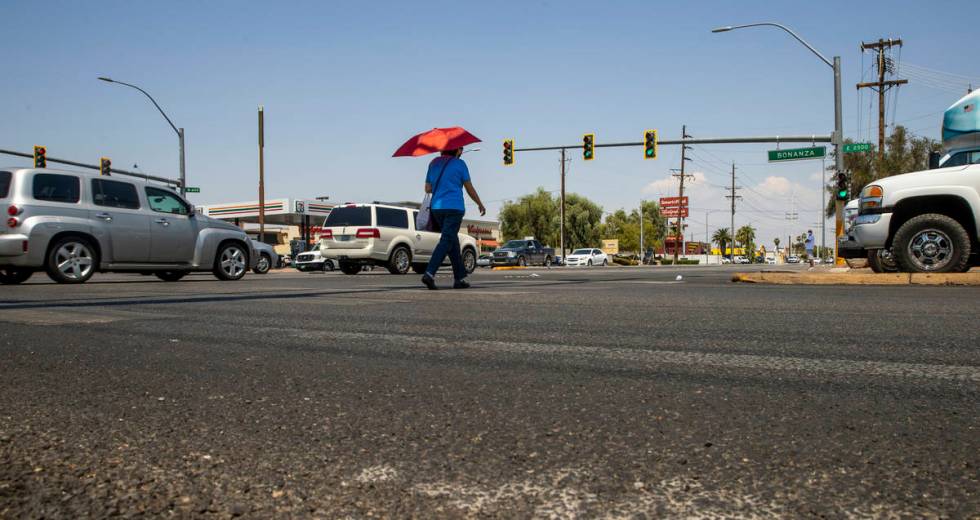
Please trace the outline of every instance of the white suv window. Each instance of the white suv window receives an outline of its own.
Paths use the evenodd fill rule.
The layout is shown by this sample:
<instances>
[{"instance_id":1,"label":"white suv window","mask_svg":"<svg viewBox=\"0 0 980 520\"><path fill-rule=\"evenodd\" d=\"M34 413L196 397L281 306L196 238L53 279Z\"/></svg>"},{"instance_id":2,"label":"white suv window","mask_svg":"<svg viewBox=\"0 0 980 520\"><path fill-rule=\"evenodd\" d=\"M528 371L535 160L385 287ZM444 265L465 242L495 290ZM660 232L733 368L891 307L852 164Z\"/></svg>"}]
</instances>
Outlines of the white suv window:
<instances>
[{"instance_id":1,"label":"white suv window","mask_svg":"<svg viewBox=\"0 0 980 520\"><path fill-rule=\"evenodd\" d=\"M0 199L7 197L9 193L9 189L12 175L11 172L5 171L0 171Z\"/></svg>"},{"instance_id":2,"label":"white suv window","mask_svg":"<svg viewBox=\"0 0 980 520\"><path fill-rule=\"evenodd\" d=\"M371 226L371 211L372 207L368 206L353 206L349 207L346 206L342 207L337 207L332 209L324 224L324 227L363 226Z\"/></svg>"},{"instance_id":3,"label":"white suv window","mask_svg":"<svg viewBox=\"0 0 980 520\"><path fill-rule=\"evenodd\" d=\"M403 229L408 229L408 214L406 210L402 209L379 207L377 209L377 225L380 227L387 227Z\"/></svg>"}]
</instances>

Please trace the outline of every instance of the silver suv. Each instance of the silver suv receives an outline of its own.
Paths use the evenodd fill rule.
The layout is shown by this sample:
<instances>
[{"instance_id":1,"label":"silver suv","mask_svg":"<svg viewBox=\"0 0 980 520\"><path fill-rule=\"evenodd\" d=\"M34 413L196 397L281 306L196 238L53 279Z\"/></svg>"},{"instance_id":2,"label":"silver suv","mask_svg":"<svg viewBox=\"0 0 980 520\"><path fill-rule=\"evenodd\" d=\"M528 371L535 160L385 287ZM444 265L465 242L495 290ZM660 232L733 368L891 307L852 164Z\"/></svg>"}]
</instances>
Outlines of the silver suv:
<instances>
[{"instance_id":1,"label":"silver suv","mask_svg":"<svg viewBox=\"0 0 980 520\"><path fill-rule=\"evenodd\" d=\"M25 281L36 271L43 270L55 281L61 283L84 283L97 271L135 272L155 275L164 281L177 281L191 271L211 271L220 280L239 280L252 268L257 257L244 231L233 225L196 214L193 207L169 189L137 179L60 170L0 168L0 209L6 219L0 227L0 284L16 284Z\"/></svg>"}]
</instances>

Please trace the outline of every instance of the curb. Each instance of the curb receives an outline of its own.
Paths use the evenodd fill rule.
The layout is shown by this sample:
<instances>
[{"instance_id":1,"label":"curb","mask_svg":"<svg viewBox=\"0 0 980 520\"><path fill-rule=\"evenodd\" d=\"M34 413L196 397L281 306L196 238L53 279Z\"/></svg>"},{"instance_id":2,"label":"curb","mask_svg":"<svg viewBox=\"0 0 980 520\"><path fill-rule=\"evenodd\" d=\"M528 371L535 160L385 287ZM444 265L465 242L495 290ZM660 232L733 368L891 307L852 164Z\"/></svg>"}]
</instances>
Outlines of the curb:
<instances>
[{"instance_id":1,"label":"curb","mask_svg":"<svg viewBox=\"0 0 980 520\"><path fill-rule=\"evenodd\" d=\"M496 267L491 267L491 270L497 271L512 270L523 270L528 268L525 266L498 266L500 267L494 266Z\"/></svg>"},{"instance_id":2,"label":"curb","mask_svg":"<svg viewBox=\"0 0 980 520\"><path fill-rule=\"evenodd\" d=\"M779 272L758 272L756 273L735 273L732 278L733 282L753 283L783 285L920 285L943 286L980 286L980 272L958 273L805 273Z\"/></svg>"}]
</instances>

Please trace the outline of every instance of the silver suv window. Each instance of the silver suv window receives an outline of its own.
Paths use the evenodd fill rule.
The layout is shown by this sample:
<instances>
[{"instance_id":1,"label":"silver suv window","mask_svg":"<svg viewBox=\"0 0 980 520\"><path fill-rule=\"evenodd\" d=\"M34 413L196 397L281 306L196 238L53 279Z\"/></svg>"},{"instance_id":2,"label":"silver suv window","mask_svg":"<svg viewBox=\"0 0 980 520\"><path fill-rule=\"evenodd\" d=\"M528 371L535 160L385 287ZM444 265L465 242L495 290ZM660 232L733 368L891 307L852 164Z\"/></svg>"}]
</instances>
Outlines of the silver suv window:
<instances>
[{"instance_id":1,"label":"silver suv window","mask_svg":"<svg viewBox=\"0 0 980 520\"><path fill-rule=\"evenodd\" d=\"M150 187L146 187L146 192L149 208L156 212L179 215L189 215L189 208L181 199L174 194L165 190Z\"/></svg>"},{"instance_id":2,"label":"silver suv window","mask_svg":"<svg viewBox=\"0 0 980 520\"><path fill-rule=\"evenodd\" d=\"M80 199L80 181L78 177L68 175L52 174L35 174L33 182L33 198L36 200L66 203L77 203Z\"/></svg>"},{"instance_id":3,"label":"silver suv window","mask_svg":"<svg viewBox=\"0 0 980 520\"><path fill-rule=\"evenodd\" d=\"M5 171L0 171L0 199L7 197L9 193L9 189L12 175L11 172Z\"/></svg>"},{"instance_id":4,"label":"silver suv window","mask_svg":"<svg viewBox=\"0 0 980 520\"><path fill-rule=\"evenodd\" d=\"M100 179L92 179L92 185L93 201L95 205L118 208L129 209L140 209L140 203L136 188L133 184L123 182Z\"/></svg>"}]
</instances>

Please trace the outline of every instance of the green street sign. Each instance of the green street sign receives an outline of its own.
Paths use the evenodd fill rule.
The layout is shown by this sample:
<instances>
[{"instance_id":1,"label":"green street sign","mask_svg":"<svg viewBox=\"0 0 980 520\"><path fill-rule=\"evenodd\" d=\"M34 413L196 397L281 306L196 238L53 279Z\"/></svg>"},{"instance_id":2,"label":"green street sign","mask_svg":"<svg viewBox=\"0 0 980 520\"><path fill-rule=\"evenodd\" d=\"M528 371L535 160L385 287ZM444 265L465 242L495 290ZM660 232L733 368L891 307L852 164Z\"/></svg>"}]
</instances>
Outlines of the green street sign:
<instances>
[{"instance_id":1,"label":"green street sign","mask_svg":"<svg viewBox=\"0 0 980 520\"><path fill-rule=\"evenodd\" d=\"M201 191L199 187L187 187L185 190L186 193L200 193L200 191Z\"/></svg>"},{"instance_id":2,"label":"green street sign","mask_svg":"<svg viewBox=\"0 0 980 520\"><path fill-rule=\"evenodd\" d=\"M843 153L869 152L872 148L872 143L849 143L843 145Z\"/></svg>"},{"instance_id":3,"label":"green street sign","mask_svg":"<svg viewBox=\"0 0 980 520\"><path fill-rule=\"evenodd\" d=\"M768 151L768 162L790 161L822 158L826 156L826 147L821 146L819 147L813 147L792 149L774 150Z\"/></svg>"}]
</instances>

